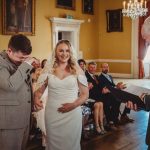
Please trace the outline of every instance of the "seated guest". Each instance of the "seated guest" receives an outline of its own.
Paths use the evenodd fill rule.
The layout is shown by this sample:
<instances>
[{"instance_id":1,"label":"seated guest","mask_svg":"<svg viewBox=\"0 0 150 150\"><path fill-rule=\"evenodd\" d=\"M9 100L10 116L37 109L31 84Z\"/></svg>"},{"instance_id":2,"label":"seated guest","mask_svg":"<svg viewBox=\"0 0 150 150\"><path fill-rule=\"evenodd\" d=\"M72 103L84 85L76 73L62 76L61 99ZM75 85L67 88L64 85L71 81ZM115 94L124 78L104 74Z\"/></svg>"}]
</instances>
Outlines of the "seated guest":
<instances>
[{"instance_id":1,"label":"seated guest","mask_svg":"<svg viewBox=\"0 0 150 150\"><path fill-rule=\"evenodd\" d=\"M41 68L43 69L47 61L47 59L43 59L41 62Z\"/></svg>"},{"instance_id":2,"label":"seated guest","mask_svg":"<svg viewBox=\"0 0 150 150\"><path fill-rule=\"evenodd\" d=\"M128 117L130 116L126 115L131 113L130 112L131 110L125 106L123 113L121 115L120 119L121 123L126 123L130 122L128 123L132 122L130 123L134 122L134 119Z\"/></svg>"},{"instance_id":3,"label":"seated guest","mask_svg":"<svg viewBox=\"0 0 150 150\"><path fill-rule=\"evenodd\" d=\"M88 65L88 69L85 73L85 75L86 75L89 87L89 98L93 99L97 102L93 103L92 107L94 114L94 118L96 130L97 133L100 134L100 135L105 133L105 131L103 125L103 103L101 97L99 85L98 78L97 74L96 76L95 74L97 66L98 65L94 62L90 62Z\"/></svg>"},{"instance_id":4,"label":"seated guest","mask_svg":"<svg viewBox=\"0 0 150 150\"><path fill-rule=\"evenodd\" d=\"M122 87L123 89L123 84L119 84L115 85L115 82L114 84L112 76L108 74L109 70L109 67L107 63L103 63L101 67L102 67L102 72L99 77L100 87L102 95L102 97L104 105L104 110L106 117L106 119L109 126L111 121L116 126L117 126L119 121L119 116L120 108L119 110L120 106L120 102L118 102L114 96L108 91L106 87L109 86L113 86L113 87L117 86L116 87L121 89Z\"/></svg>"},{"instance_id":5,"label":"seated guest","mask_svg":"<svg viewBox=\"0 0 150 150\"><path fill-rule=\"evenodd\" d=\"M125 88L125 85L121 82L119 82L119 83L115 85L115 84L111 75L108 74L109 70L109 65L107 63L103 63L101 66L102 70L102 72L100 76L99 75L99 80L101 84L100 84L102 91L103 92L105 92L104 87L109 86L111 86L121 89ZM120 110L120 102L116 101L116 97L115 99L111 93L107 93L105 94L103 93L103 98L108 100L104 102L106 103L110 103L109 104L114 106L112 108L113 114L112 116L108 115L111 114L108 110L110 109L106 107L104 107L104 110L108 117L107 119L108 121L113 120L113 121L116 125L118 123L118 119ZM126 107L125 107L123 112L121 116L121 123L133 122L134 120L128 117L128 116L126 115L130 113L130 109Z\"/></svg>"},{"instance_id":6,"label":"seated guest","mask_svg":"<svg viewBox=\"0 0 150 150\"><path fill-rule=\"evenodd\" d=\"M84 72L86 71L86 63L84 59L79 59L78 62L79 65Z\"/></svg>"}]
</instances>

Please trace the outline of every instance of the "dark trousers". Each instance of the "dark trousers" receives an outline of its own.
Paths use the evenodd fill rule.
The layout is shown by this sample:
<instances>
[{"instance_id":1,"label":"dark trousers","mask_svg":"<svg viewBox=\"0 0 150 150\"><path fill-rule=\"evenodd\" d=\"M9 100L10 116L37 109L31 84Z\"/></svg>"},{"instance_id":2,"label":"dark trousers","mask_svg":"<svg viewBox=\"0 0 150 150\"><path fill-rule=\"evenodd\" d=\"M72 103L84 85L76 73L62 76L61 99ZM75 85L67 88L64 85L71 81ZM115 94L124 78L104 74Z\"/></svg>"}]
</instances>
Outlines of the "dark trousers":
<instances>
[{"instance_id":1,"label":"dark trousers","mask_svg":"<svg viewBox=\"0 0 150 150\"><path fill-rule=\"evenodd\" d=\"M130 112L131 110L129 108L125 107L123 112L122 115L124 116L131 113Z\"/></svg>"},{"instance_id":2,"label":"dark trousers","mask_svg":"<svg viewBox=\"0 0 150 150\"><path fill-rule=\"evenodd\" d=\"M110 121L113 121L115 125L116 124L118 123L118 119L120 110L120 104L122 104L118 101L116 99L111 93L107 94L104 94L102 98L103 100L104 107L104 111L106 118L108 124Z\"/></svg>"},{"instance_id":3,"label":"dark trousers","mask_svg":"<svg viewBox=\"0 0 150 150\"><path fill-rule=\"evenodd\" d=\"M148 145L148 149L146 150L150 150L150 145Z\"/></svg>"}]
</instances>

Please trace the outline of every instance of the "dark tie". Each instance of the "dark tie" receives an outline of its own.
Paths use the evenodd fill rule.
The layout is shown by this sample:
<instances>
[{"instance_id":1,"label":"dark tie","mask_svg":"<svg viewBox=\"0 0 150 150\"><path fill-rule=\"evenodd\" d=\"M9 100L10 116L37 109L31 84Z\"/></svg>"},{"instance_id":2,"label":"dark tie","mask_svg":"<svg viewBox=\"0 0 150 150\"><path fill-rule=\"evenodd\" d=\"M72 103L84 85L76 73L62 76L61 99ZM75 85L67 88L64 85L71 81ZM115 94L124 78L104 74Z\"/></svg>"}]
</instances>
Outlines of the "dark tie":
<instances>
[{"instance_id":1,"label":"dark tie","mask_svg":"<svg viewBox=\"0 0 150 150\"><path fill-rule=\"evenodd\" d=\"M97 85L99 83L95 75L93 75L93 78L95 81Z\"/></svg>"}]
</instances>

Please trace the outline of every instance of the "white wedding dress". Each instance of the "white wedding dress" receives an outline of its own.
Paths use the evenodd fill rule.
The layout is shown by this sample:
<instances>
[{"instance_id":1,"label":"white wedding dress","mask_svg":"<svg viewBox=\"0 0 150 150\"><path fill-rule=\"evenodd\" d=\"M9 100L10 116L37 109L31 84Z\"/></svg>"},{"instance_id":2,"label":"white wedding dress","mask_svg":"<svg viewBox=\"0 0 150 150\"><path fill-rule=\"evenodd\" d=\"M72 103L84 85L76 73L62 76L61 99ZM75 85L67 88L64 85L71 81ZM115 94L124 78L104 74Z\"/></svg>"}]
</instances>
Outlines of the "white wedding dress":
<instances>
[{"instance_id":1,"label":"white wedding dress","mask_svg":"<svg viewBox=\"0 0 150 150\"><path fill-rule=\"evenodd\" d=\"M82 108L78 107L71 111L66 113L62 113L58 112L58 108L61 107L62 104L67 103L71 103L75 101L78 97L79 90L78 86L78 82L79 82L85 86L87 86L87 81L85 76L83 75L70 75L63 79L59 79L59 78L52 74L48 74L48 97L45 108L45 122L47 142L46 145L46 150L80 150L80 142L82 126L82 116L81 109Z\"/></svg>"}]
</instances>

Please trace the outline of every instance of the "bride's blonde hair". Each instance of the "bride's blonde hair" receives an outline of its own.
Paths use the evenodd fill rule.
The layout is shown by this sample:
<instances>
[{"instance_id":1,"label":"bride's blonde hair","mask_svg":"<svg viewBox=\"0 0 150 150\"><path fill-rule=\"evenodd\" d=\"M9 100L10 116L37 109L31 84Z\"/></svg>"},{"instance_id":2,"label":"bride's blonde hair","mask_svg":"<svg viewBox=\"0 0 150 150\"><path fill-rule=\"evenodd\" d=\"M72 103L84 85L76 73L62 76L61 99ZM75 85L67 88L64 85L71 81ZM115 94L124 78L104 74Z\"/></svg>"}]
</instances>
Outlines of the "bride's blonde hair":
<instances>
[{"instance_id":1,"label":"bride's blonde hair","mask_svg":"<svg viewBox=\"0 0 150 150\"><path fill-rule=\"evenodd\" d=\"M77 70L77 62L76 58L75 58L73 53L73 49L69 41L67 40L60 40L56 45L54 50L53 51L51 55L50 61L48 61L44 68L43 72L44 70L44 72L47 71L52 73L56 71L55 70L57 67L59 62L58 61L60 60L58 60L56 52L59 45L62 44L66 44L68 47L70 51L70 57L68 61L68 66L67 66L72 74L76 74Z\"/></svg>"}]
</instances>

